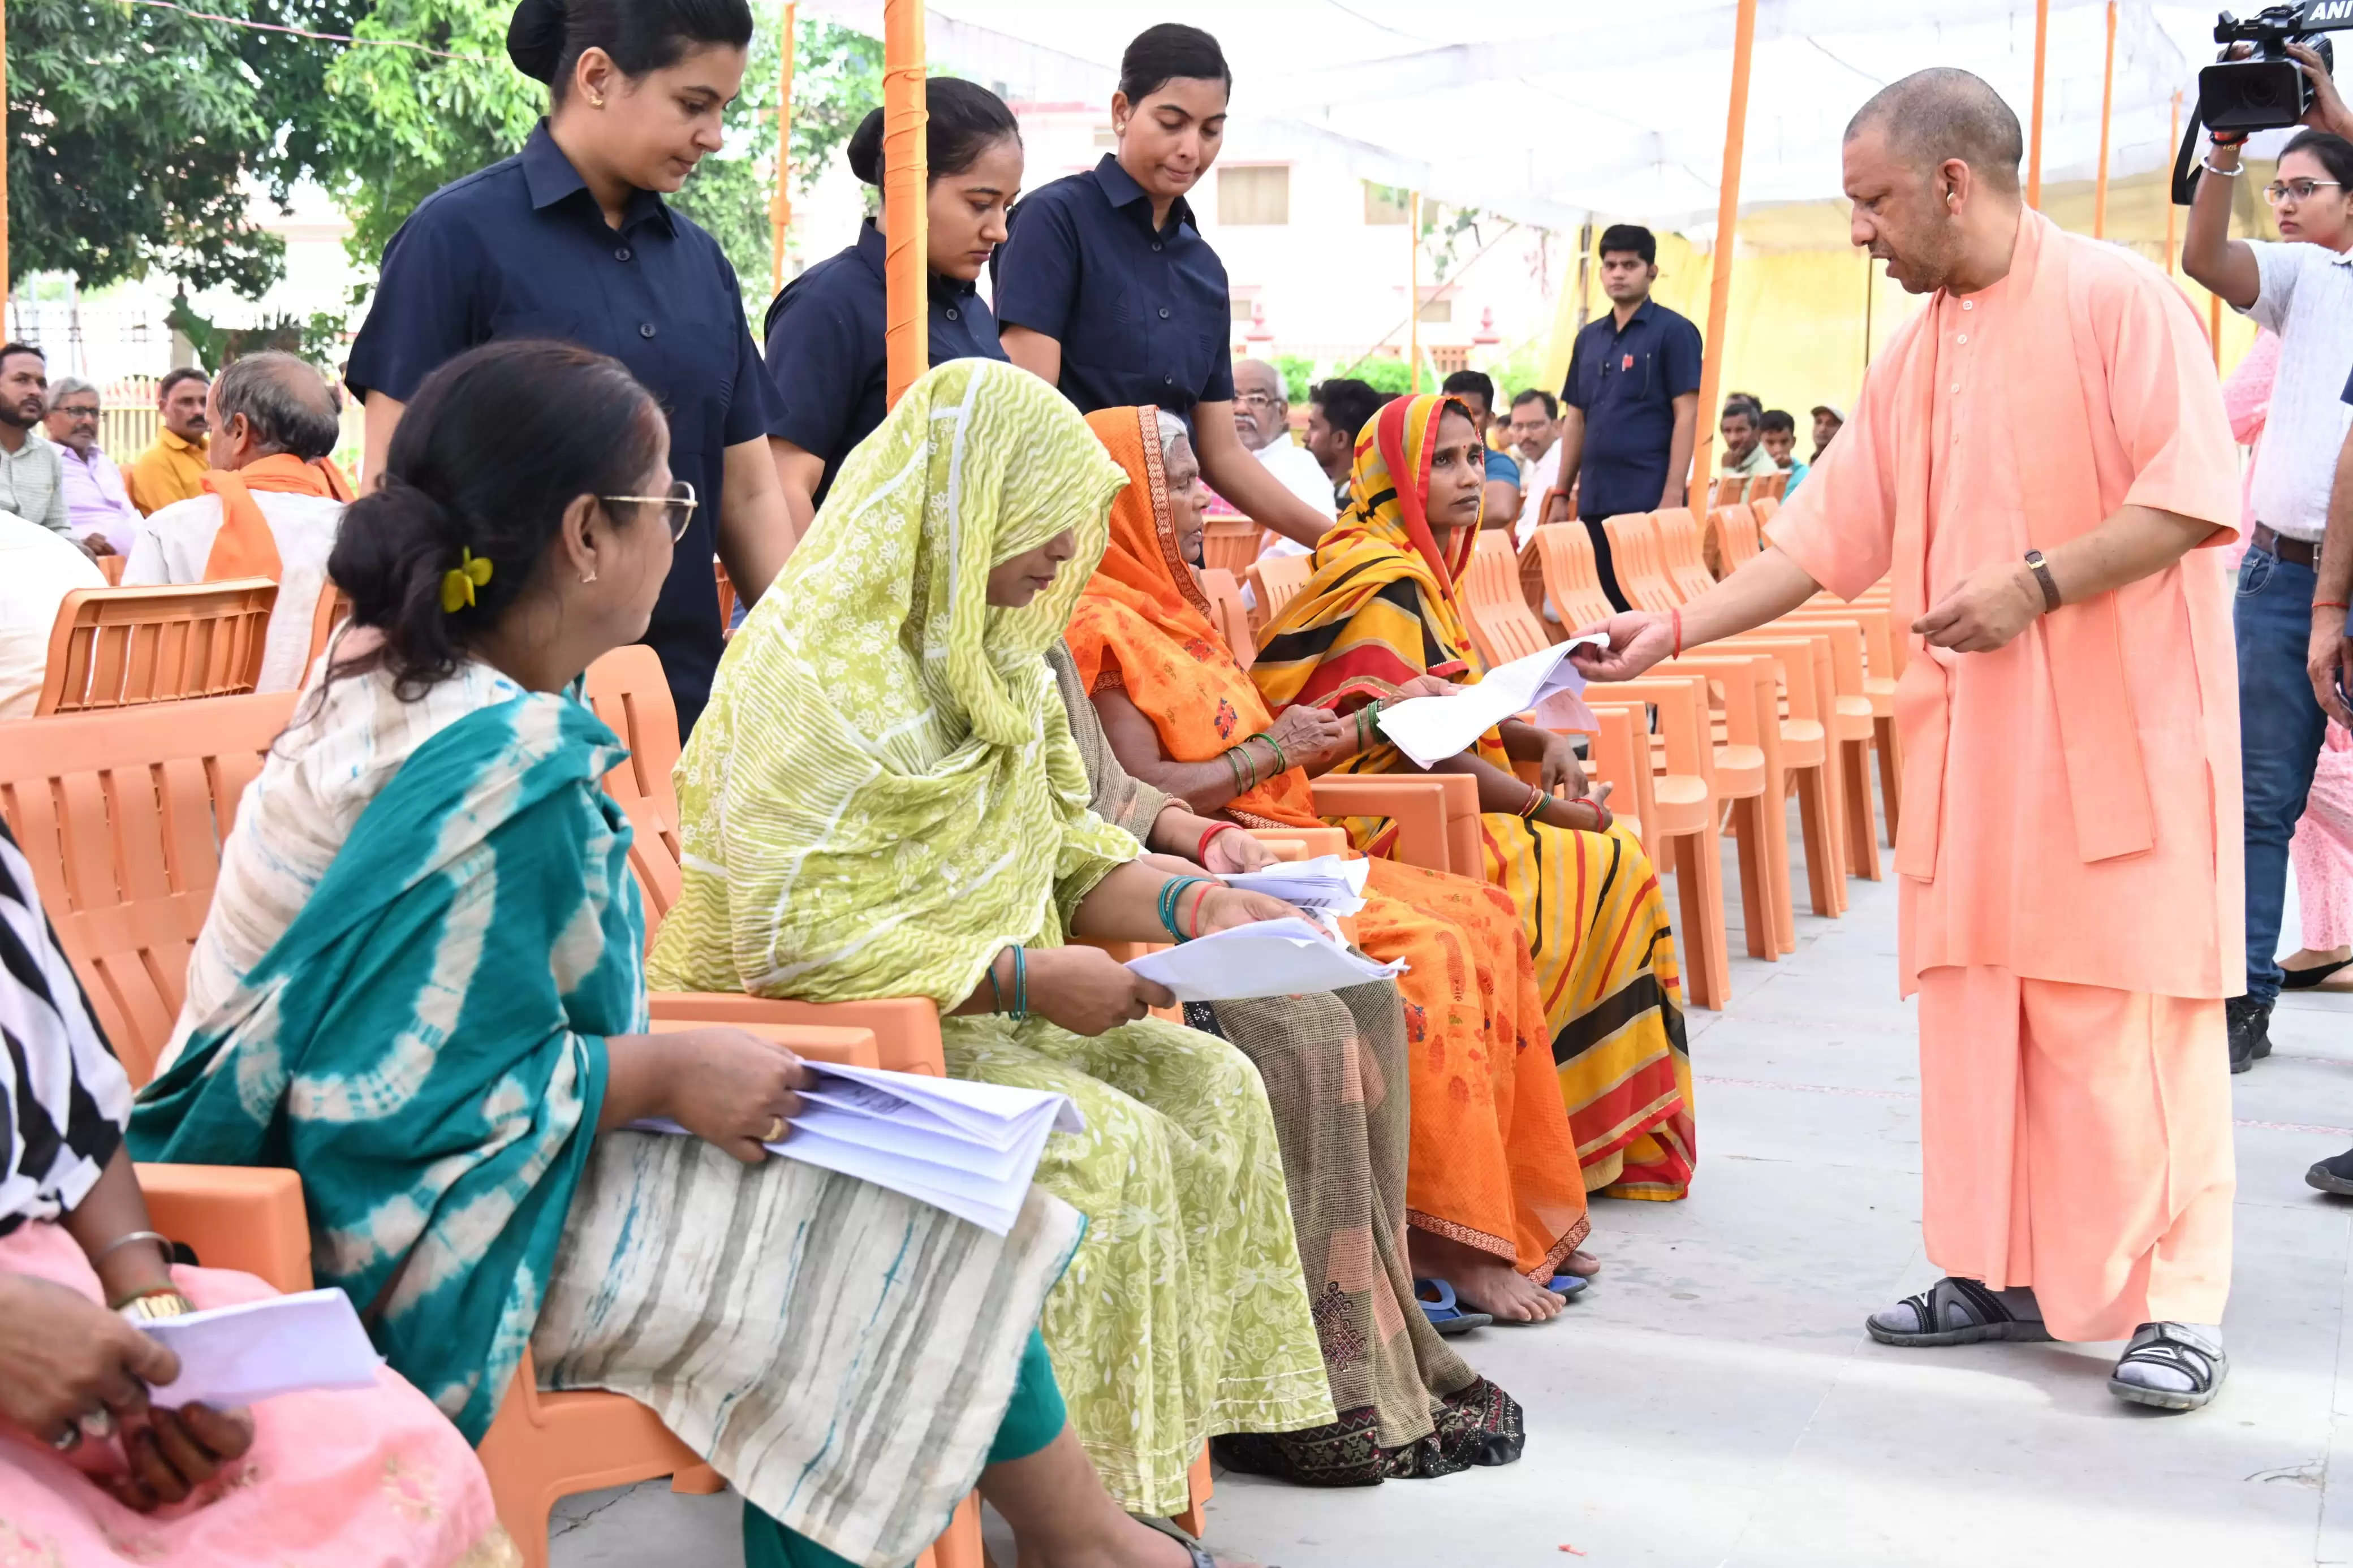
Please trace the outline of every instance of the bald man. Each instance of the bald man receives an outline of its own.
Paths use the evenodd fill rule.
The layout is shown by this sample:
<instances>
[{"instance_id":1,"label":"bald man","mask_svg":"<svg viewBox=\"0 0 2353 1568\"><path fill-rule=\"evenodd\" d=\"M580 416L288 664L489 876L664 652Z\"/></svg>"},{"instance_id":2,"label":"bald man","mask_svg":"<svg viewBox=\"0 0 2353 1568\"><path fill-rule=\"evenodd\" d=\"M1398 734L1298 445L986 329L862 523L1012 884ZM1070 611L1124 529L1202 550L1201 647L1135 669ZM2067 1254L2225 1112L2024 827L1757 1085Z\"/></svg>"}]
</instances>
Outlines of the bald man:
<instances>
[{"instance_id":1,"label":"bald man","mask_svg":"<svg viewBox=\"0 0 2353 1568\"><path fill-rule=\"evenodd\" d=\"M1241 443L1286 489L1326 517L1334 516L1333 485L1314 455L1291 438L1286 387L1280 373L1269 363L1253 359L1238 359L1233 363L1236 430ZM1306 554L1311 548L1278 534L1266 553Z\"/></svg>"},{"instance_id":2,"label":"bald man","mask_svg":"<svg viewBox=\"0 0 2353 1568\"><path fill-rule=\"evenodd\" d=\"M123 573L124 585L201 583L264 576L279 584L257 690L289 690L300 685L309 663L313 616L340 519L353 489L330 458L340 434L341 399L319 372L294 355L270 351L233 361L210 385L206 412L211 436L203 494L163 507L141 523Z\"/></svg>"},{"instance_id":3,"label":"bald man","mask_svg":"<svg viewBox=\"0 0 2353 1568\"><path fill-rule=\"evenodd\" d=\"M1981 79L1955 69L1905 77L1868 101L1846 130L1842 164L1853 237L1927 305L1872 364L1852 417L1771 525L1767 550L1674 616L1621 614L1607 623L1609 650L1578 657L1589 677L1622 680L1683 649L1757 627L1828 589L1848 599L1886 577L1914 649L1894 700L1905 763L1898 846L1901 989L1919 995L1925 1250L1947 1278L1867 1321L1878 1342L1913 1347L1997 1341L2129 1341L2108 1384L2120 1399L2177 1411L2204 1405L2228 1373L2220 1326L2228 1288L2233 1177L2223 998L2242 982L2241 803L2230 604L2218 552L2239 518L2235 456L2208 348L2189 306L2160 271L2129 252L2067 234L2021 203L2018 118Z\"/></svg>"}]
</instances>

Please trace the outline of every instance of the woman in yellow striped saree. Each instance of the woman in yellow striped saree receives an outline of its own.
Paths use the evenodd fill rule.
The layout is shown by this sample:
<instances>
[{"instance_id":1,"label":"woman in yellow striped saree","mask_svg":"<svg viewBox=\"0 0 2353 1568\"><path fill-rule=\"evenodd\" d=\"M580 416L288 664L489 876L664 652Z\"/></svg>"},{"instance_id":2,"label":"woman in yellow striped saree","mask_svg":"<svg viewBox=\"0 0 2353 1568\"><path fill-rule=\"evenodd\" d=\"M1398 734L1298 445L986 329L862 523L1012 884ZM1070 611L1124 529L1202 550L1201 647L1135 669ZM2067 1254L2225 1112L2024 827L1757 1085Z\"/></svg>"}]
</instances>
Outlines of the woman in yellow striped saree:
<instances>
[{"instance_id":1,"label":"woman in yellow striped saree","mask_svg":"<svg viewBox=\"0 0 2353 1568\"><path fill-rule=\"evenodd\" d=\"M1486 877L1514 896L1541 981L1556 1069L1588 1188L1612 1196L1672 1200L1687 1192L1695 1157L1691 1085L1673 942L1655 873L1632 836L1612 826L1605 805L1552 795L1556 783L1583 796L1585 777L1564 737L1510 721L1435 770L1478 777ZM1317 546L1312 580L1266 628L1250 677L1277 715L1294 702L1350 712L1393 698L1423 676L1474 684L1482 672L1454 590L1480 529L1484 462L1474 424L1459 401L1427 395L1391 401L1357 437L1350 508ZM1410 772L1412 761L1371 731L1372 745L1334 764L1338 772ZM1388 854L1396 832L1388 821L1352 817L1344 823L1359 849ZM1541 764L1543 790L1515 777L1514 759Z\"/></svg>"}]
</instances>

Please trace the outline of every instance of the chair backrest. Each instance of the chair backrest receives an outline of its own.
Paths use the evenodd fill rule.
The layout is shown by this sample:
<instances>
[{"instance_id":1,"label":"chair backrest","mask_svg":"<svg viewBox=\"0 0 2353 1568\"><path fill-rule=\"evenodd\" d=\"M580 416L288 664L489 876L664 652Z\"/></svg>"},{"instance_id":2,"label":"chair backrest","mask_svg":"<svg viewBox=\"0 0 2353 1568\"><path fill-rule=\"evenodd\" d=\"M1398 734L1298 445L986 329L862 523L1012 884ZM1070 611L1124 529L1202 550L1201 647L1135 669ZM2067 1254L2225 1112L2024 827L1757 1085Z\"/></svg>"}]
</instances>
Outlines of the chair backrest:
<instances>
[{"instance_id":1,"label":"chair backrest","mask_svg":"<svg viewBox=\"0 0 2353 1568\"><path fill-rule=\"evenodd\" d=\"M1612 549L1613 565L1620 588L1633 606L1662 615L1679 607L1682 601L1667 574L1657 543L1658 530L1652 513L1628 513L1608 518L1604 524Z\"/></svg>"},{"instance_id":2,"label":"chair backrest","mask_svg":"<svg viewBox=\"0 0 2353 1568\"><path fill-rule=\"evenodd\" d=\"M1261 557L1250 564L1246 574L1251 585L1257 607L1254 626L1263 627L1306 584L1313 575L1313 556L1302 555L1272 555Z\"/></svg>"},{"instance_id":3,"label":"chair backrest","mask_svg":"<svg viewBox=\"0 0 2353 1568\"><path fill-rule=\"evenodd\" d=\"M1501 531L1484 531L1467 569L1463 598L1472 638L1481 656L1491 668L1542 650L1551 644L1540 616L1529 609L1520 588L1518 563ZM1493 548L1487 542L1488 533L1494 533L1500 543Z\"/></svg>"},{"instance_id":4,"label":"chair backrest","mask_svg":"<svg viewBox=\"0 0 2353 1568\"><path fill-rule=\"evenodd\" d=\"M245 578L202 584L74 590L62 600L49 641L46 677L35 712L41 715L250 693L258 682L277 584L265 578Z\"/></svg>"},{"instance_id":5,"label":"chair backrest","mask_svg":"<svg viewBox=\"0 0 2353 1568\"><path fill-rule=\"evenodd\" d=\"M1688 603L1713 586L1715 580L1704 565L1698 527L1691 511L1685 508L1669 508L1654 513L1656 535L1669 582L1682 602Z\"/></svg>"},{"instance_id":6,"label":"chair backrest","mask_svg":"<svg viewBox=\"0 0 2353 1568\"><path fill-rule=\"evenodd\" d=\"M1756 522L1761 545L1764 527L1768 524L1778 510L1781 501L1780 498L1767 497L1747 504Z\"/></svg>"},{"instance_id":7,"label":"chair backrest","mask_svg":"<svg viewBox=\"0 0 2353 1568\"><path fill-rule=\"evenodd\" d=\"M658 653L642 644L612 649L594 662L586 671L586 694L591 707L628 749L629 756L605 775L606 788L630 818L634 832L629 858L645 900L649 949L663 918L679 899L682 884L678 805L671 775L681 752L675 707Z\"/></svg>"},{"instance_id":8,"label":"chair backrest","mask_svg":"<svg viewBox=\"0 0 2353 1568\"><path fill-rule=\"evenodd\" d=\"M737 602L737 598L732 580L723 563L714 558L713 568L719 604L719 621L723 637L731 634Z\"/></svg>"},{"instance_id":9,"label":"chair backrest","mask_svg":"<svg viewBox=\"0 0 2353 1568\"><path fill-rule=\"evenodd\" d=\"M1711 505L1724 505L1743 500L1748 480L1743 476L1735 475L1720 477L1715 483L1711 500Z\"/></svg>"},{"instance_id":10,"label":"chair backrest","mask_svg":"<svg viewBox=\"0 0 2353 1568\"><path fill-rule=\"evenodd\" d=\"M1545 595L1550 600L1567 633L1606 620L1615 612L1600 582L1592 542L1583 522L1573 522L1539 526L1530 542L1529 549L1535 555L1541 574Z\"/></svg>"},{"instance_id":11,"label":"chair backrest","mask_svg":"<svg viewBox=\"0 0 2353 1568\"><path fill-rule=\"evenodd\" d=\"M1751 503L1763 499L1778 499L1785 494L1788 475L1785 470L1757 476L1749 480L1742 500Z\"/></svg>"},{"instance_id":12,"label":"chair backrest","mask_svg":"<svg viewBox=\"0 0 2353 1568\"><path fill-rule=\"evenodd\" d=\"M1210 602L1212 623L1221 634L1240 667L1247 669L1254 660L1255 647L1248 611L1241 600L1240 586L1233 574L1212 566L1200 574L1204 589Z\"/></svg>"},{"instance_id":13,"label":"chair backrest","mask_svg":"<svg viewBox=\"0 0 2353 1568\"><path fill-rule=\"evenodd\" d=\"M100 557L95 562L109 586L120 586L127 563L127 556L118 552Z\"/></svg>"},{"instance_id":14,"label":"chair backrest","mask_svg":"<svg viewBox=\"0 0 2353 1568\"><path fill-rule=\"evenodd\" d=\"M1705 549L1709 569L1720 580L1759 553L1758 530L1755 513L1747 504L1738 504L1713 509L1709 515Z\"/></svg>"},{"instance_id":15,"label":"chair backrest","mask_svg":"<svg viewBox=\"0 0 2353 1568\"><path fill-rule=\"evenodd\" d=\"M315 604L310 649L301 684L307 685L311 675L331 641L335 628L347 619L351 612L351 599L331 580L325 580Z\"/></svg>"},{"instance_id":16,"label":"chair backrest","mask_svg":"<svg viewBox=\"0 0 2353 1568\"><path fill-rule=\"evenodd\" d=\"M282 692L0 723L0 808L31 867L40 898L99 1020L135 1085L147 1079L180 1012L188 953L203 925L218 873L220 843L227 837L242 793L291 716L299 694Z\"/></svg>"},{"instance_id":17,"label":"chair backrest","mask_svg":"<svg viewBox=\"0 0 2353 1568\"><path fill-rule=\"evenodd\" d=\"M1238 582L1260 553L1261 531L1257 523L1244 517L1219 517L1207 520L1203 542L1203 561L1208 568L1223 570L1232 574Z\"/></svg>"}]
</instances>

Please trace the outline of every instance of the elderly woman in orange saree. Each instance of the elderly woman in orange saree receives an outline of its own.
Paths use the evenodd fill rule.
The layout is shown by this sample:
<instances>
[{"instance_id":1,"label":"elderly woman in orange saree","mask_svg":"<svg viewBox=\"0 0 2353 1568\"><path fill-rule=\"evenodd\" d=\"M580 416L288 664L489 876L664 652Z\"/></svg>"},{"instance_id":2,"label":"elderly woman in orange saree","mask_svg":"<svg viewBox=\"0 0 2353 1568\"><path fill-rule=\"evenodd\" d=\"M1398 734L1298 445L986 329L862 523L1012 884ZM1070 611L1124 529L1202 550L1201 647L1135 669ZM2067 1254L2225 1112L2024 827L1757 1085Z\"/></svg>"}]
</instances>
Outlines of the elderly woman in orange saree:
<instances>
[{"instance_id":1,"label":"elderly woman in orange saree","mask_svg":"<svg viewBox=\"0 0 2353 1568\"><path fill-rule=\"evenodd\" d=\"M1586 779L1564 737L1509 720L1434 771L1472 773L1479 782L1485 878L1514 896L1540 979L1558 1081L1588 1188L1613 1196L1672 1200L1687 1193L1695 1156L1692 1090L1673 941L1655 873L1631 835L1611 825L1605 806L1551 794L1556 783L1582 797ZM1318 544L1312 579L1267 626L1250 678L1278 717L1308 707L1355 717L1369 744L1334 763L1340 772L1409 772L1416 764L1379 736L1377 717L1363 712L1438 677L1474 684L1482 674L1454 587L1474 548L1481 521L1483 462L1475 426L1458 401L1419 395L1386 405L1357 436L1350 508ZM1386 821L1348 819L1352 841L1377 855L1395 833ZM1514 761L1541 764L1542 789L1514 776Z\"/></svg>"},{"instance_id":2,"label":"elderly woman in orange saree","mask_svg":"<svg viewBox=\"0 0 2353 1568\"><path fill-rule=\"evenodd\" d=\"M1406 1002L1410 1109L1406 1208L1415 1274L1449 1280L1464 1305L1513 1322L1551 1318L1592 1261L1574 1250L1590 1228L1569 1123L1553 1084L1546 1015L1512 900L1485 882L1376 860L1356 931L1367 952L1410 964L1397 984ZM1125 771L1219 821L1261 826L1318 826L1304 773L1292 768L1238 795L1236 774L1217 759L1234 735L1268 730L1273 721L1208 618L1207 602L1192 570L1202 531L1198 468L1179 423L1150 407L1100 410L1088 420L1133 480L1113 502L1110 545L1064 636L1073 665ZM1274 743L1315 757L1324 738L1353 734L1353 724L1321 710L1303 710ZM1240 833L1195 847L1210 862L1261 849Z\"/></svg>"}]
</instances>

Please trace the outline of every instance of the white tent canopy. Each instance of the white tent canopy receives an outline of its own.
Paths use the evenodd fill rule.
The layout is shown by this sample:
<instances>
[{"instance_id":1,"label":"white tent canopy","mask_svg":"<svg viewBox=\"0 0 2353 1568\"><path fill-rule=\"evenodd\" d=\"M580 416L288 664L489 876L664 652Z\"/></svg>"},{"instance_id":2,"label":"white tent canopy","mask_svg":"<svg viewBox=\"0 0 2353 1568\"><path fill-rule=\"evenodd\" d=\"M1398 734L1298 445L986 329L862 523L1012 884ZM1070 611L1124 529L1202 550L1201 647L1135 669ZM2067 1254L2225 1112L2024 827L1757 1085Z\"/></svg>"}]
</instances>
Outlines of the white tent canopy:
<instances>
[{"instance_id":1,"label":"white tent canopy","mask_svg":"<svg viewBox=\"0 0 2353 1568\"><path fill-rule=\"evenodd\" d=\"M1553 227L1573 226L1593 212L1695 231L1713 227L1724 143L1736 9L1729 0L1651 0L1600 16L1585 5L1562 5L1520 37L1465 39L1444 35L1445 8L1395 0L1195 0L1175 11L1109 0L929 0L931 60L1025 100L1108 104L1126 40L1154 21L1184 19L1218 36L1236 77L1230 146L1240 156L1279 155L1283 143L1309 137L1344 147L1359 176ZM1929 0L1913 6L1849 0L1758 0L1742 206L1839 197L1839 145L1849 116L1876 88L1925 66L1960 66L1988 79L2026 120L2031 103L2036 13L2031 0ZM2212 58L2213 10L2127 0L2119 6L2110 174L2116 179L2169 164L2168 115L2175 92L2194 102L2196 68ZM2052 0L2043 165L2045 183L2091 177L2099 149L2105 0ZM805 0L803 10L880 35L881 0ZM1506 15L1492 10L1459 15L1491 24Z\"/></svg>"}]
</instances>

